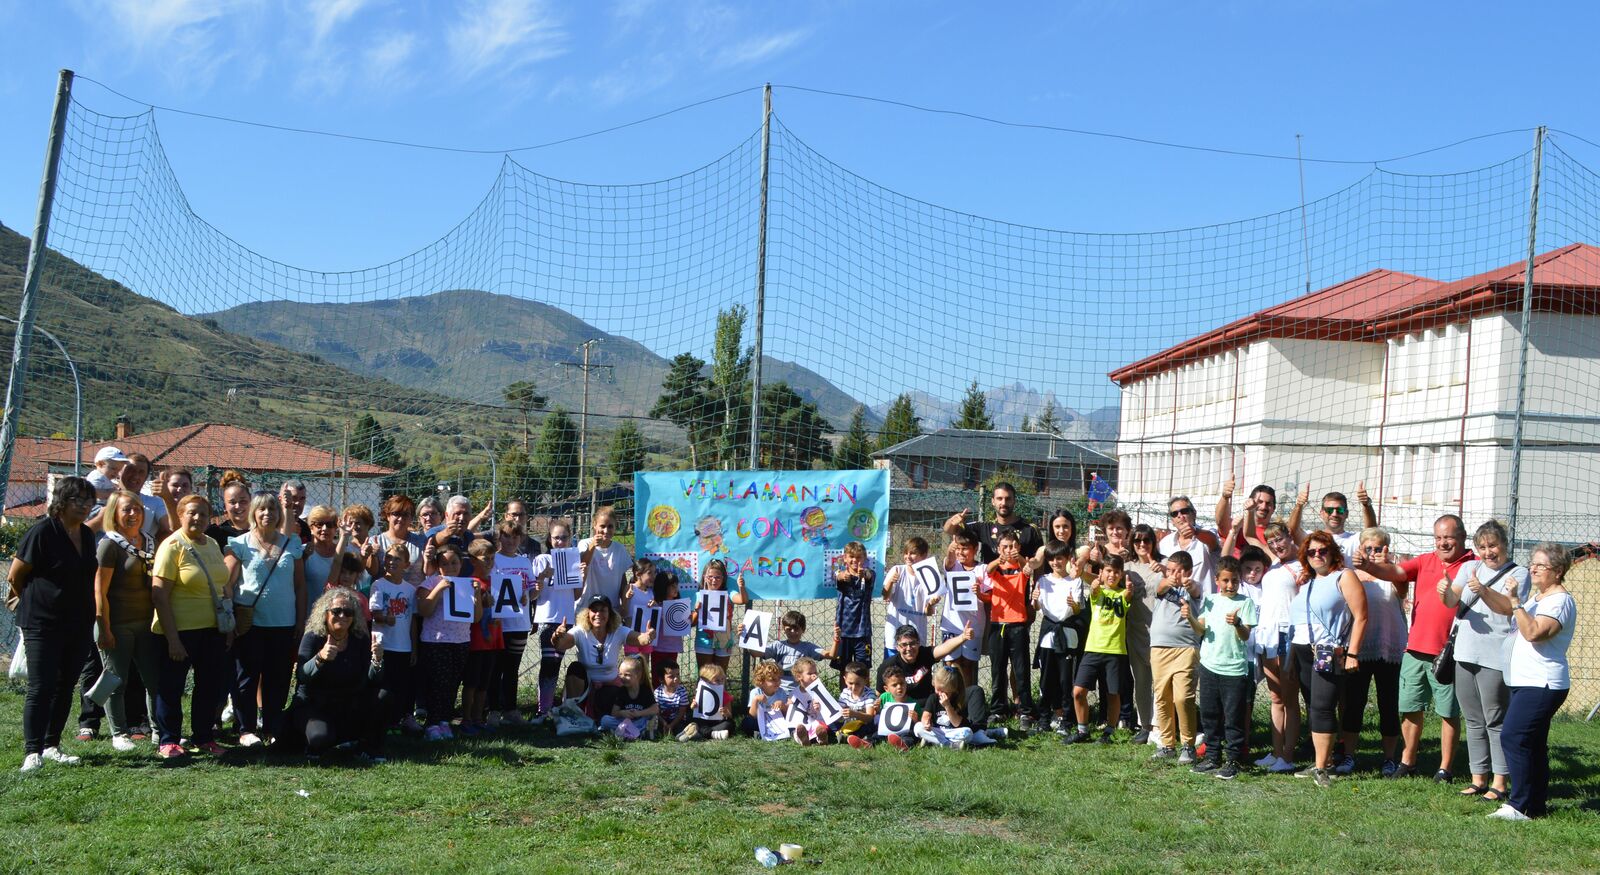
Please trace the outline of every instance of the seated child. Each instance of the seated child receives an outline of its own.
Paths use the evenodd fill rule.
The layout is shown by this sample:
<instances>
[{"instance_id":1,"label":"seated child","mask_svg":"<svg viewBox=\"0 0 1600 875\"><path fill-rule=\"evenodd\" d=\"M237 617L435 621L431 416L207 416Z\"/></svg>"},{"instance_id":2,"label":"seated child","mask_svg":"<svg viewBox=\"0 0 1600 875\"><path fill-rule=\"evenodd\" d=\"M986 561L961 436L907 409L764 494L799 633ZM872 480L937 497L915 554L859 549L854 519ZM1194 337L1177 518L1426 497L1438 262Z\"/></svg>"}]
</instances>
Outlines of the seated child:
<instances>
[{"instance_id":1,"label":"seated child","mask_svg":"<svg viewBox=\"0 0 1600 875\"><path fill-rule=\"evenodd\" d=\"M610 731L619 738L629 741L644 737L652 740L655 736L659 708L649 687L645 682L645 668L643 659L637 655L622 657L618 672L619 686L614 690L609 713L603 716L599 725L600 731Z\"/></svg>"},{"instance_id":2,"label":"seated child","mask_svg":"<svg viewBox=\"0 0 1600 875\"><path fill-rule=\"evenodd\" d=\"M841 720L840 732L851 746L860 749L871 747L871 740L874 733L879 700L877 692L871 689L868 682L869 667L863 662L851 662L844 666L839 701L844 710Z\"/></svg>"},{"instance_id":3,"label":"seated child","mask_svg":"<svg viewBox=\"0 0 1600 875\"><path fill-rule=\"evenodd\" d=\"M893 702L899 703L914 702L910 696L904 669L896 665L889 665L880 672L880 680L884 690L879 699L879 711L886 704ZM884 738L886 742L902 752L910 748L906 736L913 733L895 733ZM876 728L875 724L872 728L875 738ZM921 703L913 703L919 707Z\"/></svg>"},{"instance_id":4,"label":"seated child","mask_svg":"<svg viewBox=\"0 0 1600 875\"><path fill-rule=\"evenodd\" d=\"M749 693L747 716L742 722L742 731L765 741L785 740L790 737L787 714L791 693L781 687L781 670L776 662L764 659L752 672L753 687Z\"/></svg>"},{"instance_id":5,"label":"seated child","mask_svg":"<svg viewBox=\"0 0 1600 875\"><path fill-rule=\"evenodd\" d=\"M960 749L968 744L981 745L993 744L993 740L981 729L975 728L968 714L966 685L959 670L946 665L935 667L933 678L934 693L924 704L920 719L914 727L915 734L924 744Z\"/></svg>"},{"instance_id":6,"label":"seated child","mask_svg":"<svg viewBox=\"0 0 1600 875\"><path fill-rule=\"evenodd\" d=\"M677 738L680 742L698 740L724 740L730 737L733 726L731 718L731 694L727 690L727 673L723 666L709 662L700 666L699 673L700 680L723 688L722 704L711 717L698 716L691 711L689 721Z\"/></svg>"},{"instance_id":7,"label":"seated child","mask_svg":"<svg viewBox=\"0 0 1600 875\"><path fill-rule=\"evenodd\" d=\"M787 720L795 740L803 746L828 742L831 738L831 727L822 714L820 701L807 690L818 680L818 669L816 661L809 657L802 657L795 662L793 671L795 686L792 690Z\"/></svg>"},{"instance_id":8,"label":"seated child","mask_svg":"<svg viewBox=\"0 0 1600 875\"><path fill-rule=\"evenodd\" d=\"M791 610L783 614L780 623L784 639L770 643L762 656L777 663L782 673L780 684L785 691L792 693L797 689L792 669L801 658L820 659L822 655L817 645L802 640L807 625L805 616L797 610Z\"/></svg>"},{"instance_id":9,"label":"seated child","mask_svg":"<svg viewBox=\"0 0 1600 875\"><path fill-rule=\"evenodd\" d=\"M675 661L662 666L662 682L655 688L654 695L659 710L660 732L662 736L675 736L682 730L688 719L689 709L689 692L680 682L679 667Z\"/></svg>"}]
</instances>

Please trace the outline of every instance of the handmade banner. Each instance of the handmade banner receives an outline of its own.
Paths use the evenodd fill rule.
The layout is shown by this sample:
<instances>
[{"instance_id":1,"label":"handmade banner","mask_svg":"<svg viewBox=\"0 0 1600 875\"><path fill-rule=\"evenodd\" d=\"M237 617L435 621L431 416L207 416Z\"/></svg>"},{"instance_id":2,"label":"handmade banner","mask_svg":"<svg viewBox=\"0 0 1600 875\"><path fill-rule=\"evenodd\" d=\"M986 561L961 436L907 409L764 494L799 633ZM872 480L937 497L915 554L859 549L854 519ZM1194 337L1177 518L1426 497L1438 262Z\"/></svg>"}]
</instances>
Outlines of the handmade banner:
<instances>
[{"instance_id":1,"label":"handmade banner","mask_svg":"<svg viewBox=\"0 0 1600 875\"><path fill-rule=\"evenodd\" d=\"M532 575L531 560L525 556L508 557L496 554L491 583L492 602L491 617L498 619L514 618L525 613L524 594Z\"/></svg>"},{"instance_id":2,"label":"handmade banner","mask_svg":"<svg viewBox=\"0 0 1600 875\"><path fill-rule=\"evenodd\" d=\"M853 540L866 546L871 568L882 568L888 535L889 477L886 470L854 470L850 471L642 472L634 474L636 554L680 568L680 590L698 586L698 570L715 558L726 562L731 583L742 573L750 596L759 599L798 599L833 598L837 594L828 559ZM683 570L697 573L692 582L681 580Z\"/></svg>"},{"instance_id":3,"label":"handmade banner","mask_svg":"<svg viewBox=\"0 0 1600 875\"><path fill-rule=\"evenodd\" d=\"M742 629L739 636L739 644L742 649L759 653L764 653L770 643L772 616L769 612L757 610L746 610L742 622Z\"/></svg>"},{"instance_id":4,"label":"handmade banner","mask_svg":"<svg viewBox=\"0 0 1600 875\"><path fill-rule=\"evenodd\" d=\"M446 619L457 622L471 622L474 618L474 580L469 577L448 577L442 579L450 584L440 595L438 610L443 612Z\"/></svg>"}]
</instances>

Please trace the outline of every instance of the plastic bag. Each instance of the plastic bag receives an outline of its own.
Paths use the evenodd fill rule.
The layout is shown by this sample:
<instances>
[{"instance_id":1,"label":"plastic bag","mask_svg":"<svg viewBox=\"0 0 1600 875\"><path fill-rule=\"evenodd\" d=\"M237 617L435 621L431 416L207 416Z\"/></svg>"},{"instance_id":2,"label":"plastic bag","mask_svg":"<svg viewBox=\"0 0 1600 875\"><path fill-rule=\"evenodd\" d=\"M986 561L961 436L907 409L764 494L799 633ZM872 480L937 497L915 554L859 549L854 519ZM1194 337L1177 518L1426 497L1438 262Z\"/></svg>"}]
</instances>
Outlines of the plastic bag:
<instances>
[{"instance_id":1,"label":"plastic bag","mask_svg":"<svg viewBox=\"0 0 1600 875\"><path fill-rule=\"evenodd\" d=\"M25 647L21 636L19 634L15 652L10 663L8 676L11 681L22 682L27 681L28 671Z\"/></svg>"}]
</instances>

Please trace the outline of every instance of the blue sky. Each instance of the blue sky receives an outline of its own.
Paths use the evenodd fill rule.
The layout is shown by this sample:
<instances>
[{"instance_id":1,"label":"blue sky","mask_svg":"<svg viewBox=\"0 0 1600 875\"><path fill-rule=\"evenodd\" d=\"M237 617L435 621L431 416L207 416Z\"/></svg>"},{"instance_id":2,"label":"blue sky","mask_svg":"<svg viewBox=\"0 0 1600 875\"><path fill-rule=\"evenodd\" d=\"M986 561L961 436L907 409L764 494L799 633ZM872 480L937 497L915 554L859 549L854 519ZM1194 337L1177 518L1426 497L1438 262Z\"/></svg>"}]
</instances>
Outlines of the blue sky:
<instances>
[{"instance_id":1,"label":"blue sky","mask_svg":"<svg viewBox=\"0 0 1600 875\"><path fill-rule=\"evenodd\" d=\"M487 150L558 140L765 82L864 94L1007 119L1247 151L1293 154L1299 132L1308 158L1390 157L1494 131L1548 124L1600 141L1600 122L1587 91L1597 13L1593 4L1540 4L1532 10L1485 3L1051 3L1047 4L607 2L560 4L524 0L406 3L389 0L73 0L44 4L0 0L0 222L30 227L56 69L66 66L148 103L291 126ZM779 88L774 107L786 128L832 162L898 193L969 213L1037 227L1097 232L1190 228L1271 213L1297 205L1300 180L1293 162L1222 156L1058 133L1001 127ZM215 226L265 256L315 270L348 270L391 261L440 237L481 202L502 166L502 156L426 151L283 133L158 112L161 139L191 207ZM556 178L610 184L662 179L702 166L749 137L759 122L759 94L749 92L628 130L515 156L522 165ZM1526 151L1531 135L1518 132L1392 165L1393 170L1428 174L1482 167ZM1362 180L1370 166L1307 164L1306 191L1314 200ZM124 114L140 108L80 79L76 96L99 111ZM870 379L845 377L870 402L887 390ZM1567 139L1573 156L1600 165L1600 150ZM965 383L965 373L951 369L935 390ZM1299 270L1274 250L1274 276ZM1494 197L1511 198L1510 176L1491 184ZM1281 295L1263 286L1250 291L1264 303ZM1139 350L1107 354L1108 367ZM1219 303L1206 321L1233 312ZM1155 340L1186 336L1180 325Z\"/></svg>"}]
</instances>

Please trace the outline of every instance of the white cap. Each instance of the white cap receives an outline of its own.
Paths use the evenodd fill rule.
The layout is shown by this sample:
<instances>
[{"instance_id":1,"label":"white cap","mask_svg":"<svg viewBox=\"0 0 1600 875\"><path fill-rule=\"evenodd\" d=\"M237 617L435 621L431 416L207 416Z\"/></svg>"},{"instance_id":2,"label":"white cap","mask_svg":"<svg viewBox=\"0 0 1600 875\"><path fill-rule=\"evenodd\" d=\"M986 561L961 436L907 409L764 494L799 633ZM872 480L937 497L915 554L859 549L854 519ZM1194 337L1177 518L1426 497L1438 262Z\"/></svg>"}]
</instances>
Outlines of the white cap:
<instances>
[{"instance_id":1,"label":"white cap","mask_svg":"<svg viewBox=\"0 0 1600 875\"><path fill-rule=\"evenodd\" d=\"M127 457L119 448L112 446L107 446L98 451L95 456L94 461L97 464L102 462L115 461L124 462L129 461Z\"/></svg>"}]
</instances>

